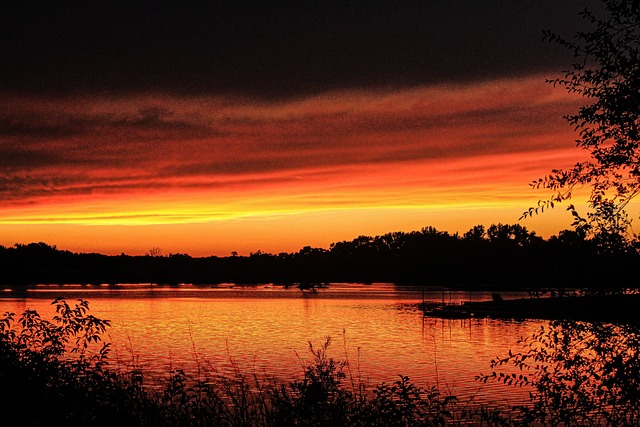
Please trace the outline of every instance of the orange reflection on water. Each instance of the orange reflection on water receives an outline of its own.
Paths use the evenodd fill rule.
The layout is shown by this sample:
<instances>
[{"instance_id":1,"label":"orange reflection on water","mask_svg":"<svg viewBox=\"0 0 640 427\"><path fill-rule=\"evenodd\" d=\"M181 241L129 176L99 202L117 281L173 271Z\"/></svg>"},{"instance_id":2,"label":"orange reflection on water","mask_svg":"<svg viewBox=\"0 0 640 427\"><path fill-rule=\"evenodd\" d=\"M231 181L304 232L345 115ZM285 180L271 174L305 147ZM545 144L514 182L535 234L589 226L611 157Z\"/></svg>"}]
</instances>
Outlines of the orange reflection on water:
<instances>
[{"instance_id":1,"label":"orange reflection on water","mask_svg":"<svg viewBox=\"0 0 640 427\"><path fill-rule=\"evenodd\" d=\"M488 373L490 360L515 348L517 339L537 329L541 322L513 322L483 319L451 320L424 318L415 305L421 301L420 292L399 290L392 285L332 285L327 289L309 292L275 286L222 289L164 288L143 286L114 289L78 287L72 291L64 290L69 299L81 297L90 301L92 314L112 321L110 335L113 345L112 360L127 368L138 362L149 380L156 381L165 377L171 368L181 368L195 373L199 364L222 373L232 373L234 362L244 373L265 375L286 381L301 377L305 361L311 360L307 342L319 347L328 336L332 338L329 355L339 360L349 359L353 375L359 376L370 385L395 381L399 374L406 375L420 385L435 385L464 399L475 396L476 401L488 401L525 399L527 390L517 390L496 384L481 384L473 379L480 373ZM47 287L25 293L24 298L1 298L0 309L19 312L32 307L43 314L51 313L50 296L63 291ZM454 293L451 301L469 300L469 292ZM426 297L440 301L441 292L430 292ZM491 298L489 293L474 293L473 299Z\"/></svg>"}]
</instances>

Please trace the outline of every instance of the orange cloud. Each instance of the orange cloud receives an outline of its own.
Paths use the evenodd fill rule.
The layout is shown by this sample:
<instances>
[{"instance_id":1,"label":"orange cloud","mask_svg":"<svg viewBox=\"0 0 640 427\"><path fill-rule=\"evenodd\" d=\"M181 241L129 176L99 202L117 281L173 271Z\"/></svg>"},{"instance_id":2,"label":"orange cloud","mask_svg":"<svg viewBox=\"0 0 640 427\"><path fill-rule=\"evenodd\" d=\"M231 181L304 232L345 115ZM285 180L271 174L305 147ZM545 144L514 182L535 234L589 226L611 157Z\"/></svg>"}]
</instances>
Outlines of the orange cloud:
<instances>
[{"instance_id":1,"label":"orange cloud","mask_svg":"<svg viewBox=\"0 0 640 427\"><path fill-rule=\"evenodd\" d=\"M297 222L295 236L287 234L285 225L269 238L299 246L311 243L325 226L321 219L343 215L342 236L366 222L386 225L386 231L398 230L409 212L458 212L493 212L497 223L503 211L523 211L537 199L526 184L555 167L570 166L582 155L570 142L575 138L562 116L574 110L580 100L544 83L542 76L469 85L426 87L396 91L335 92L304 99L268 103L226 98L177 98L161 97L61 99L42 100L11 98L0 111L0 196L5 202L0 209L0 230L17 237L11 230L21 230L25 237L29 227L164 227L180 224L181 229L215 229L229 241L209 246L211 253L249 236L239 236L236 221L251 219L263 224ZM101 246L117 252L136 246L129 242L120 250L101 242ZM357 212L384 216L363 220Z\"/></svg>"}]
</instances>

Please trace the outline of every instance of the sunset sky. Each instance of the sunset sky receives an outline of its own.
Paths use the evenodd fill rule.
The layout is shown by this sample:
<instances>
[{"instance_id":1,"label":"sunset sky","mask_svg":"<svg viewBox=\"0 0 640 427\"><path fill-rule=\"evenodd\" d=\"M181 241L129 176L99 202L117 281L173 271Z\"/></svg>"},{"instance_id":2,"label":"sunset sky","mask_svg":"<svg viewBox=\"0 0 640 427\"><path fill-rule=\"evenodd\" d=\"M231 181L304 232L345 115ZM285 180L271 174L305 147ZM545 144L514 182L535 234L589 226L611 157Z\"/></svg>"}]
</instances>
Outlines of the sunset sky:
<instances>
[{"instance_id":1,"label":"sunset sky","mask_svg":"<svg viewBox=\"0 0 640 427\"><path fill-rule=\"evenodd\" d=\"M587 5L597 10L594 1L558 1L554 0L273 2L224 1L182 4L133 0L125 3L2 2L0 15L0 245L41 241L76 252L144 254L152 247L199 256L238 253L296 251L306 245L326 247L333 242L394 231L412 231L427 226L461 234L476 224L516 223L522 212L549 194L532 190L527 184L556 168L569 166L582 158L572 129L561 116L574 112L584 101L544 82L571 66L571 54L541 39L544 28L570 35L584 26L578 14ZM570 215L562 207L520 223L546 237L570 226Z\"/></svg>"}]
</instances>

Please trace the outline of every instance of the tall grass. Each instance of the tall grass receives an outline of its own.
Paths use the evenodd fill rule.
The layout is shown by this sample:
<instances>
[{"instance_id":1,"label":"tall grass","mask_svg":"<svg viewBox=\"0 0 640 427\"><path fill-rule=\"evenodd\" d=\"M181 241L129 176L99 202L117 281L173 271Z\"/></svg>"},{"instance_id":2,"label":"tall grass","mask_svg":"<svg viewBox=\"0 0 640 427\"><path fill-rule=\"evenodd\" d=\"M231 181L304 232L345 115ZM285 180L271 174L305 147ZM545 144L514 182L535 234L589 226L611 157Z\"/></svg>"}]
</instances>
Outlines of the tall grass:
<instances>
[{"instance_id":1,"label":"tall grass","mask_svg":"<svg viewBox=\"0 0 640 427\"><path fill-rule=\"evenodd\" d=\"M234 363L232 373L221 374L194 350L198 368L194 374L172 368L158 386L148 387L142 370L135 366L124 371L110 365L110 344L101 340L110 322L88 315L89 304L81 299L72 307L61 297L52 302L56 312L53 321L44 320L34 310L26 310L16 321L15 314L7 313L0 319L0 409L5 414L11 414L23 425L162 426L412 426L509 425L514 420L494 409L460 404L455 396L442 394L437 387L420 388L403 375L395 382L369 386L353 371L348 359L338 361L326 355L331 342L329 338L318 347L309 342L310 361L306 363L301 377L287 383L243 371Z\"/></svg>"}]
</instances>

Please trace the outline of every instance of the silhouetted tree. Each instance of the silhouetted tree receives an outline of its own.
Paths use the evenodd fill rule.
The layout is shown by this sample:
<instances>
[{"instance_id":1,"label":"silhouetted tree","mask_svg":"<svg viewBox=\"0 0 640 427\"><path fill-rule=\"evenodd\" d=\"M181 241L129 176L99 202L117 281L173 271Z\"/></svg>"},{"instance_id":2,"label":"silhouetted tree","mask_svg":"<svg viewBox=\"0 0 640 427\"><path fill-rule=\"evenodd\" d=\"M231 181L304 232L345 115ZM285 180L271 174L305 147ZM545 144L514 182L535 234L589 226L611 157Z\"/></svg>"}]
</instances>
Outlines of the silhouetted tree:
<instances>
[{"instance_id":1,"label":"silhouetted tree","mask_svg":"<svg viewBox=\"0 0 640 427\"><path fill-rule=\"evenodd\" d=\"M463 240L471 242L478 242L482 241L486 239L486 233L484 225L476 225L470 230L463 234Z\"/></svg>"},{"instance_id":2,"label":"silhouetted tree","mask_svg":"<svg viewBox=\"0 0 640 427\"><path fill-rule=\"evenodd\" d=\"M162 249L159 247L152 247L147 253L146 255L148 256L155 257L161 257L163 253Z\"/></svg>"},{"instance_id":3,"label":"silhouetted tree","mask_svg":"<svg viewBox=\"0 0 640 427\"><path fill-rule=\"evenodd\" d=\"M538 206L523 213L524 217L554 206L554 202L562 202L571 198L574 188L585 185L590 186L589 210L586 217L579 214L573 204L568 207L575 219L573 226L593 236L605 251L628 248L637 238L630 228L631 222L624 209L640 192L640 52L640 1L616 0L603 0L607 16L601 17L586 9L580 14L592 26L590 31L577 33L574 41L550 31L545 32L545 39L571 50L575 58L573 65L561 78L547 80L555 86L564 86L568 92L581 94L589 102L573 114L565 117L578 133L577 145L588 152L590 156L588 160L576 163L571 169L553 169L551 174L532 183L533 188L546 188L553 191L554 195L548 199L539 201Z\"/></svg>"},{"instance_id":4,"label":"silhouetted tree","mask_svg":"<svg viewBox=\"0 0 640 427\"><path fill-rule=\"evenodd\" d=\"M576 60L563 77L547 81L555 86L562 86L569 92L581 95L587 102L576 113L565 117L578 133L577 146L589 152L588 160L576 163L571 169L553 169L551 174L532 183L532 187L550 189L554 195L524 213L526 217L570 199L575 188L588 185L591 189L586 216L581 215L573 204L568 207L574 218L575 232L564 232L550 242L552 247L571 248L571 254L578 250L590 271L589 279L594 283L609 289L626 285L625 281L619 282L611 277L615 272L628 270L635 262L638 238L631 228L631 220L625 210L640 191L640 0L603 0L605 16L601 17L586 9L581 15L590 25L590 31L580 32L571 40L549 31L545 32L545 39L571 50ZM493 366L510 365L518 370L519 374L494 373L482 379L495 378L508 384L533 386L533 407L523 409L528 421L546 425L638 425L640 402L640 337L637 325L619 325L594 322L552 322L549 326L524 339L521 352L510 352L507 358L493 360ZM590 237L589 244L597 245L599 256L584 256L588 248L584 237Z\"/></svg>"},{"instance_id":5,"label":"silhouetted tree","mask_svg":"<svg viewBox=\"0 0 640 427\"><path fill-rule=\"evenodd\" d=\"M247 256L193 258L186 254L172 253L166 256L130 256L126 255L108 256L95 253L71 253L40 242L0 249L0 285L19 286L35 284L90 284L151 283L172 285L181 283L210 284L229 282L249 284L261 283L388 282L423 285L457 285L525 287L597 287L600 292L632 286L625 278L628 266L638 262L639 254L634 252L599 254L595 241L587 239L580 231L565 231L547 241L520 225L494 224L486 228L480 225L474 227L462 236L427 227L419 231L389 233L377 236L360 236L352 240L332 243L329 250L305 246L297 252L272 254L258 250Z\"/></svg>"},{"instance_id":6,"label":"silhouetted tree","mask_svg":"<svg viewBox=\"0 0 640 427\"><path fill-rule=\"evenodd\" d=\"M492 224L487 231L488 240L493 243L511 243L517 246L527 246L536 243L543 241L535 232L529 231L524 227L518 224L511 225L507 224Z\"/></svg>"}]
</instances>

